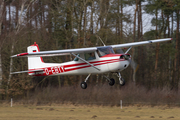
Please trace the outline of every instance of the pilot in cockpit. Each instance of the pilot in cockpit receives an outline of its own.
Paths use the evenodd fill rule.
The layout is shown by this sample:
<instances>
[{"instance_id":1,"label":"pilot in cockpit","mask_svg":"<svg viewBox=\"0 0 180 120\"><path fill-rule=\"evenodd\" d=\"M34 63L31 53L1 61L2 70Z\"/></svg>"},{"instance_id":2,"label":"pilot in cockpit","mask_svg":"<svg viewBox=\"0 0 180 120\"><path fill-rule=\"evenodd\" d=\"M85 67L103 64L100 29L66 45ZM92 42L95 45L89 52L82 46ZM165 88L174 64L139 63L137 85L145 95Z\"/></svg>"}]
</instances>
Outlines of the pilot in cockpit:
<instances>
[{"instance_id":1,"label":"pilot in cockpit","mask_svg":"<svg viewBox=\"0 0 180 120\"><path fill-rule=\"evenodd\" d=\"M94 52L88 54L90 55L88 59L89 60L97 59L95 57L95 56Z\"/></svg>"}]
</instances>

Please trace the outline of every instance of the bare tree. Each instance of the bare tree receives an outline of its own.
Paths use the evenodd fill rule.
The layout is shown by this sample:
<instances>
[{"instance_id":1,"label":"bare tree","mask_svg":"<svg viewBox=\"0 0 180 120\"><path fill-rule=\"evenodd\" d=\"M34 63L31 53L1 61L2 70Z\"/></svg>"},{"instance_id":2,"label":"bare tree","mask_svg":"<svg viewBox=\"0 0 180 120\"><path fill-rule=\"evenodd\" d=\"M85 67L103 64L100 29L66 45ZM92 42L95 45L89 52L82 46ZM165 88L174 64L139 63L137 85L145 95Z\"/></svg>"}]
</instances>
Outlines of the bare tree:
<instances>
[{"instance_id":1,"label":"bare tree","mask_svg":"<svg viewBox=\"0 0 180 120\"><path fill-rule=\"evenodd\" d=\"M94 0L92 0L91 3L92 4L91 7L91 13L90 24L89 31L92 35L93 33L93 28L94 24L93 26L93 20L94 8Z\"/></svg>"},{"instance_id":2,"label":"bare tree","mask_svg":"<svg viewBox=\"0 0 180 120\"><path fill-rule=\"evenodd\" d=\"M85 0L83 1L84 11L84 25L83 29L84 35L84 40L83 45L85 48L86 44L86 26L87 20L86 22L87 9L87 0Z\"/></svg>"},{"instance_id":3,"label":"bare tree","mask_svg":"<svg viewBox=\"0 0 180 120\"><path fill-rule=\"evenodd\" d=\"M96 20L95 34L97 34L98 30L99 25L100 26L99 31L102 29L107 27L107 18L109 11L111 7L111 4L109 2L111 1L107 0L103 1L104 0L99 0L101 1L97 4L101 7L99 8L94 9L97 11L95 11L96 15L94 16L98 16ZM96 46L97 45L98 45L99 38L97 38Z\"/></svg>"},{"instance_id":4,"label":"bare tree","mask_svg":"<svg viewBox=\"0 0 180 120\"><path fill-rule=\"evenodd\" d=\"M138 1L140 0L136 0L136 6L134 14L134 26L133 33L134 31L133 36L133 42L135 42L136 36L136 16L138 8ZM133 82L136 83L135 76L136 76L136 72L134 68L133 71ZM135 49L133 48L132 48L132 61L134 58Z\"/></svg>"},{"instance_id":5,"label":"bare tree","mask_svg":"<svg viewBox=\"0 0 180 120\"><path fill-rule=\"evenodd\" d=\"M176 90L178 86L178 82L175 81L178 81L178 52L179 38L179 9L176 10L177 22L176 37L176 47L175 48L176 50L174 62L174 73L172 81L171 85L172 83L172 88L171 89L175 88Z\"/></svg>"},{"instance_id":6,"label":"bare tree","mask_svg":"<svg viewBox=\"0 0 180 120\"><path fill-rule=\"evenodd\" d=\"M3 17L5 13L5 9L4 11L5 5L4 7L5 3L5 0L3 0L1 1L0 12L0 37L2 34L2 25ZM1 53L1 49L3 44L2 37L0 39L0 44L1 42L0 47L0 87L1 89L2 79L2 71L3 73L2 68L2 62Z\"/></svg>"},{"instance_id":7,"label":"bare tree","mask_svg":"<svg viewBox=\"0 0 180 120\"><path fill-rule=\"evenodd\" d=\"M14 31L13 32L15 36L21 31L22 31L25 26L28 23L32 20L32 18L27 21L25 21L25 18L27 18L27 14L29 10L31 5L35 3L37 0L32 0L30 1L26 0L22 0L22 2L20 6L21 8L20 12L19 12L17 8L16 11L17 15L16 16L17 21L16 21L17 23ZM8 91L8 86L10 82L11 78L11 74L10 74L13 70L13 60L11 57L10 64L10 71L8 81L7 89ZM15 42L16 42L14 38L12 40L11 52L11 56L14 52L14 50ZM20 13L19 15L18 12Z\"/></svg>"}]
</instances>

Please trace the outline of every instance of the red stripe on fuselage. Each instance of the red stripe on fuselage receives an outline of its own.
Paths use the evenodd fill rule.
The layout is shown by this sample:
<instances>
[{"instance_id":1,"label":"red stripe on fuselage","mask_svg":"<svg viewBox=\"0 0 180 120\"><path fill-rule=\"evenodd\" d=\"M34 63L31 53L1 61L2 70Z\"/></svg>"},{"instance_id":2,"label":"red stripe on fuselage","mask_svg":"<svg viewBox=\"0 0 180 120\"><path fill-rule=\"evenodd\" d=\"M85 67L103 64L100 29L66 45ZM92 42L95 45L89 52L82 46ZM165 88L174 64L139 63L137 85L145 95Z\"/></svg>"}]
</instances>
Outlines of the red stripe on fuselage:
<instances>
[{"instance_id":1,"label":"red stripe on fuselage","mask_svg":"<svg viewBox=\"0 0 180 120\"><path fill-rule=\"evenodd\" d=\"M109 60L101 61L89 62L92 64L95 66L97 66L111 63L118 62L121 60L119 59L113 59L115 60L111 60L107 61ZM72 66L70 67L74 67L76 68L71 68L67 69L69 68L65 65L65 71L68 72L74 70L76 70L90 67L92 66L88 65L86 63L82 65L87 65L85 66L78 67L78 65ZM95 64L93 64L93 63L94 63ZM97 63L98 63L98 64L97 65Z\"/></svg>"},{"instance_id":2,"label":"red stripe on fuselage","mask_svg":"<svg viewBox=\"0 0 180 120\"><path fill-rule=\"evenodd\" d=\"M86 68L91 67L91 66L86 63L76 63L78 64L63 65L59 66L55 66L43 68L41 69L44 69L44 73L40 75L34 75L36 76L40 76L53 75L61 73L68 72L72 71ZM107 64L113 63L121 61L126 61L123 59L118 59L120 58L116 59L118 58L109 60L93 61L89 63L95 66L97 66Z\"/></svg>"},{"instance_id":3,"label":"red stripe on fuselage","mask_svg":"<svg viewBox=\"0 0 180 120\"><path fill-rule=\"evenodd\" d=\"M107 60L95 61L89 63L91 64L99 63L102 62L106 62L109 63L107 62L117 60L120 61L124 61L124 59L118 59L120 58L116 59ZM67 67L71 67L83 65L87 65L87 63L76 63L78 64L65 65L63 66Z\"/></svg>"}]
</instances>

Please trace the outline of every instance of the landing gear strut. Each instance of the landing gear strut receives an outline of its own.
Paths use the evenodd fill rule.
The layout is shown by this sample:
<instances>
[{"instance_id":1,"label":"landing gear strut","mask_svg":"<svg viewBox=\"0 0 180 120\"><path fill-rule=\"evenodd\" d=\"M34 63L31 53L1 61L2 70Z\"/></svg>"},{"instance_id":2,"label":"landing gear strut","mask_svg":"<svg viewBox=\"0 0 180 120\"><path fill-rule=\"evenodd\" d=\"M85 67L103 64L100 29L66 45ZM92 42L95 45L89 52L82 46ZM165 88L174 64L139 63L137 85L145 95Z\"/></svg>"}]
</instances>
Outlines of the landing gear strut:
<instances>
[{"instance_id":1,"label":"landing gear strut","mask_svg":"<svg viewBox=\"0 0 180 120\"><path fill-rule=\"evenodd\" d=\"M125 81L121 76L120 72L117 72L117 77L118 75L120 85L123 86L125 85Z\"/></svg>"},{"instance_id":2,"label":"landing gear strut","mask_svg":"<svg viewBox=\"0 0 180 120\"><path fill-rule=\"evenodd\" d=\"M85 81L81 82L81 87L82 89L86 89L87 87L87 83L86 83L89 78L91 74L90 74L86 77ZM121 76L120 72L117 72L117 77L118 75L120 85L123 86L125 85L125 81ZM108 77L104 76L109 82L109 85L112 86L115 84L115 80L113 78L109 79Z\"/></svg>"},{"instance_id":3,"label":"landing gear strut","mask_svg":"<svg viewBox=\"0 0 180 120\"><path fill-rule=\"evenodd\" d=\"M87 83L86 83L91 74L90 74L86 77L85 81L81 82L81 87L82 89L86 89L87 87Z\"/></svg>"}]
</instances>

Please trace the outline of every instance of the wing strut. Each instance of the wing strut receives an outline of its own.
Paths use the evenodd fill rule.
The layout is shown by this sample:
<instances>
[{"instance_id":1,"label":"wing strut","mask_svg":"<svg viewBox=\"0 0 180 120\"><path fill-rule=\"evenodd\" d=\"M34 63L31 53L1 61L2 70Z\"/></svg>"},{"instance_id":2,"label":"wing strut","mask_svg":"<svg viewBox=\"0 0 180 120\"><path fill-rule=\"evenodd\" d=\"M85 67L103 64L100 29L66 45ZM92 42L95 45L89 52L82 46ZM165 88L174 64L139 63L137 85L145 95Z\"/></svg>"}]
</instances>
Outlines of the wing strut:
<instances>
[{"instance_id":1,"label":"wing strut","mask_svg":"<svg viewBox=\"0 0 180 120\"><path fill-rule=\"evenodd\" d=\"M127 54L132 47L132 46L124 53Z\"/></svg>"},{"instance_id":2,"label":"wing strut","mask_svg":"<svg viewBox=\"0 0 180 120\"><path fill-rule=\"evenodd\" d=\"M100 71L100 69L96 67L92 64L91 64L87 61L77 55L76 55L73 53L71 53L72 55L78 58L86 63L96 69Z\"/></svg>"}]
</instances>

